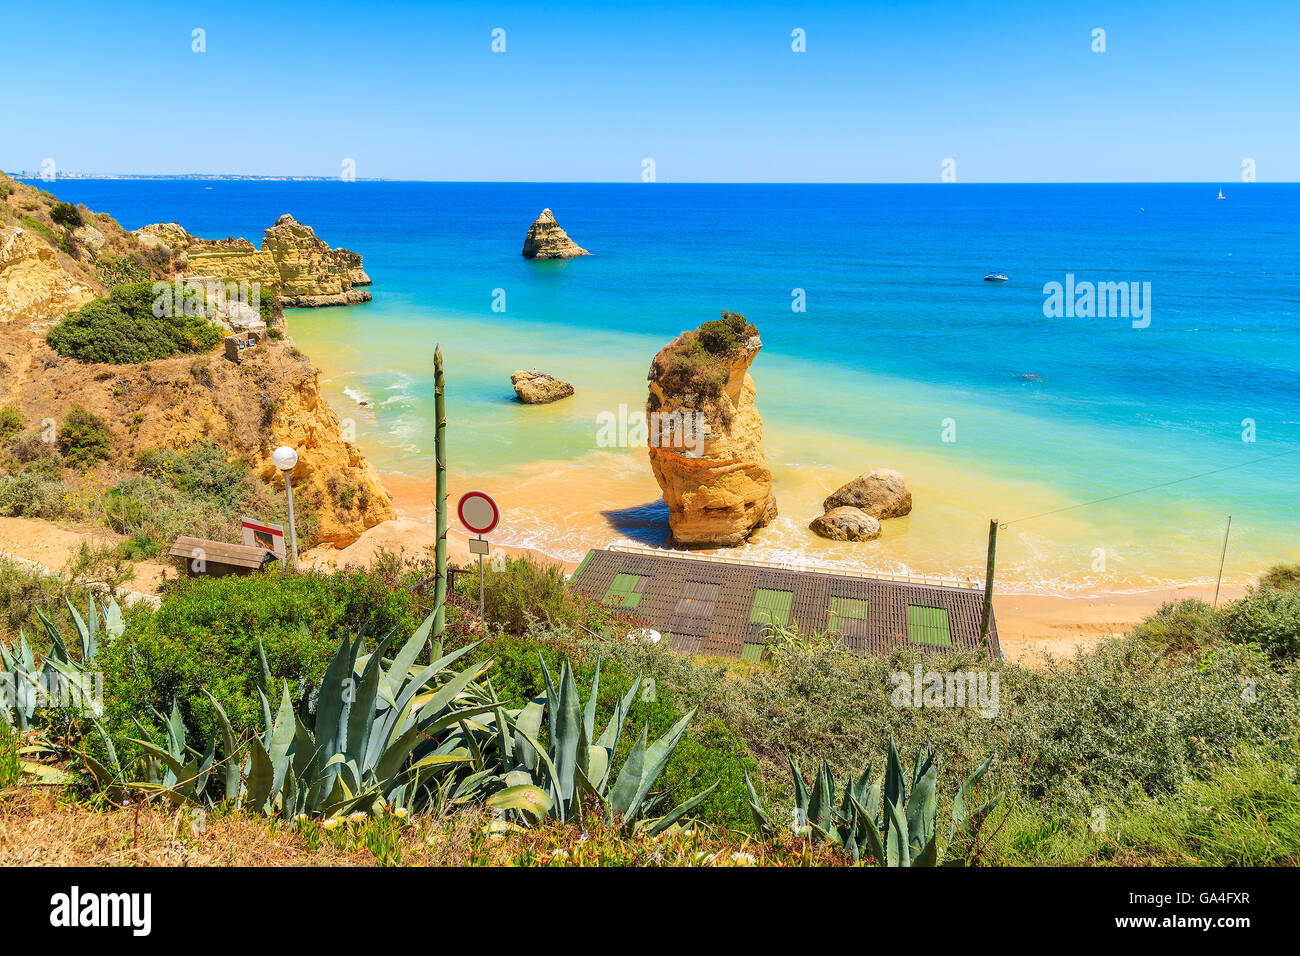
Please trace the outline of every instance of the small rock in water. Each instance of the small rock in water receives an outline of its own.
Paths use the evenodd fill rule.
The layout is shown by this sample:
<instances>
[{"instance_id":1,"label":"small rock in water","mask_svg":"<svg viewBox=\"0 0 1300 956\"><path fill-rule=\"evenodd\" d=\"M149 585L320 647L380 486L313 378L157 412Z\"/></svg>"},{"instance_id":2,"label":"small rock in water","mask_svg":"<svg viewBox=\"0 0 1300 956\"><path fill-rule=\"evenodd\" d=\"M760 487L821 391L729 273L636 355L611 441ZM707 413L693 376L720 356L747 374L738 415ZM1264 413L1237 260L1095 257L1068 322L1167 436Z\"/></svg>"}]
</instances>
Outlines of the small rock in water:
<instances>
[{"instance_id":1,"label":"small rock in water","mask_svg":"<svg viewBox=\"0 0 1300 956\"><path fill-rule=\"evenodd\" d=\"M879 521L859 508L850 506L840 506L832 509L814 519L809 526L812 531L822 537L834 540L859 541L878 538L882 533Z\"/></svg>"},{"instance_id":2,"label":"small rock in water","mask_svg":"<svg viewBox=\"0 0 1300 956\"><path fill-rule=\"evenodd\" d=\"M900 472L889 469L876 469L847 483L825 499L823 506L827 512L843 506L858 507L872 517L880 520L908 515L912 508L912 497L905 485L904 477Z\"/></svg>"},{"instance_id":3,"label":"small rock in water","mask_svg":"<svg viewBox=\"0 0 1300 956\"><path fill-rule=\"evenodd\" d=\"M553 402L574 395L574 388L571 384L558 379L546 373L534 370L516 370L511 377L511 383L514 388L519 401L528 404L544 404Z\"/></svg>"}]
</instances>

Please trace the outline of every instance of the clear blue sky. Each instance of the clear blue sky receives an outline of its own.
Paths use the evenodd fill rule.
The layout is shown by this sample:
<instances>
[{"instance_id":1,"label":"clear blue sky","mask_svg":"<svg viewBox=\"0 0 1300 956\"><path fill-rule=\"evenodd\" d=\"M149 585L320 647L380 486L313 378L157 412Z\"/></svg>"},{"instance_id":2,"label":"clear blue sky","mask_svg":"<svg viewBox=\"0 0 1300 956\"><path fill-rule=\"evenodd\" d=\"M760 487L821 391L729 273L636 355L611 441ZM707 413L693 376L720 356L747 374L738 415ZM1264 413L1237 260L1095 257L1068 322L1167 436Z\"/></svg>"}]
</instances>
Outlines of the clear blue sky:
<instances>
[{"instance_id":1,"label":"clear blue sky","mask_svg":"<svg viewBox=\"0 0 1300 956\"><path fill-rule=\"evenodd\" d=\"M0 169L37 169L46 156L68 171L336 175L350 157L359 177L441 180L637 181L646 156L655 159L659 181L938 181L944 158L956 160L957 181L1239 181L1243 157L1256 160L1259 181L1300 180L1300 2L1267 0L1244 6L1213 3L934 2L787 4L579 4L279 3L60 2L11 4L4 16L7 89L0 121ZM791 30L806 30L807 53L791 52ZM491 52L491 30L506 30L506 53ZM193 28L205 29L207 53L191 52ZM1092 52L1092 30L1106 29L1106 53Z\"/></svg>"}]
</instances>

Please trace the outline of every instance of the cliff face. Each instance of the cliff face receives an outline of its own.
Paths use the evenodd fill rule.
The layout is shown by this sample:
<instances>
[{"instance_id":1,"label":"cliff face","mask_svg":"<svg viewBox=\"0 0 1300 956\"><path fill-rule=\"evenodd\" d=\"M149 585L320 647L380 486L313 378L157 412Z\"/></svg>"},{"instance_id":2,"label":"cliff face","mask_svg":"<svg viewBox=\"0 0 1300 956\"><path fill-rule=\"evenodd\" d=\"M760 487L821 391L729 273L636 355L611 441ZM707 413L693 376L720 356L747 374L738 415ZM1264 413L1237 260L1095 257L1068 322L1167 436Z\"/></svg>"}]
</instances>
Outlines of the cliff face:
<instances>
[{"instance_id":1,"label":"cliff face","mask_svg":"<svg viewBox=\"0 0 1300 956\"><path fill-rule=\"evenodd\" d=\"M275 290L282 305L298 307L357 304L371 300L371 294L355 287L370 284L359 254L343 249L332 249L315 235L314 230L285 213L266 231L260 249L245 239L202 240L191 236L176 223L162 223L145 226L136 233L142 244L164 243L183 260L185 270L189 276L213 275L224 281L250 281Z\"/></svg>"},{"instance_id":2,"label":"cliff face","mask_svg":"<svg viewBox=\"0 0 1300 956\"><path fill-rule=\"evenodd\" d=\"M16 226L0 229L0 323L21 322L25 323L52 321L94 299L97 293L91 286L63 268L55 251L35 233Z\"/></svg>"},{"instance_id":3,"label":"cliff face","mask_svg":"<svg viewBox=\"0 0 1300 956\"><path fill-rule=\"evenodd\" d=\"M675 544L697 547L736 546L777 515L771 476L762 448L762 422L754 401L757 388L748 372L762 345L755 328L733 313L724 313L723 323L706 323L700 330L684 333L657 354L650 368L647 410L650 427L650 463L670 510L670 531Z\"/></svg>"},{"instance_id":4,"label":"cliff face","mask_svg":"<svg viewBox=\"0 0 1300 956\"><path fill-rule=\"evenodd\" d=\"M355 280L365 278L359 254L328 248L307 228L284 216L271 231L270 249L257 250L246 239L197 240L177 223L157 223L130 234L110 217L79 207L84 225L66 230L52 218L56 198L0 174L0 407L12 406L28 424L63 421L75 403L104 418L111 436L112 458L101 467L114 481L136 469L135 454L143 449L184 448L199 439L211 440L232 458L246 461L273 493L282 494L283 480L270 462L271 451L281 443L296 446L301 459L294 473L295 499L310 507L318 522L317 540L344 546L356 540L363 530L393 517L391 499L371 466L348 440L338 417L320 395L316 371L289 340L268 340L242 353L238 364L225 360L220 352L180 355L139 365L88 364L60 356L45 342L48 328L68 312L103 294L116 280L111 265L127 257L156 280L182 272L253 279L280 286L279 255L297 290L314 290L313 281L348 295ZM193 254L228 263L228 271L196 272L190 259Z\"/></svg>"},{"instance_id":5,"label":"cliff face","mask_svg":"<svg viewBox=\"0 0 1300 956\"><path fill-rule=\"evenodd\" d=\"M319 540L342 547L354 541L366 528L393 517L391 499L374 470L355 446L344 440L339 418L320 395L316 373L304 356L287 344L269 341L244 353L238 366L218 354L178 356L141 365L86 364L62 358L46 346L43 336L23 326L0 327L0 407L13 405L27 422L62 421L75 403L104 418L112 437L112 471L130 471L137 451L166 447L182 449L203 438L223 448L231 458L244 459L272 493L280 494L284 483L269 459L274 448L284 443L297 447L301 460L294 472L295 498L309 504L319 520Z\"/></svg>"}]
</instances>

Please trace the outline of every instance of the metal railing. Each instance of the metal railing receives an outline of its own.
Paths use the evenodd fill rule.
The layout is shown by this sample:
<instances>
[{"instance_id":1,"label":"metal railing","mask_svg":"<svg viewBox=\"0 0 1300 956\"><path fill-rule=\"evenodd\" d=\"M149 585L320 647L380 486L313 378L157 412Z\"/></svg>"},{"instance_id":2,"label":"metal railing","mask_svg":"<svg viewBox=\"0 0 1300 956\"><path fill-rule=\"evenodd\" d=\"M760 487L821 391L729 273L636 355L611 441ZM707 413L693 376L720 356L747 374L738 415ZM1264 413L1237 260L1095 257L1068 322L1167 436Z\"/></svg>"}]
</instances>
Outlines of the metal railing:
<instances>
[{"instance_id":1,"label":"metal railing","mask_svg":"<svg viewBox=\"0 0 1300 956\"><path fill-rule=\"evenodd\" d=\"M605 550L659 557L674 557L702 561L792 571L835 575L881 581L970 590L981 590L982 584L972 580L964 581L915 575L900 575L871 571L857 571L839 568L813 566L786 561L777 562L729 556L708 555L668 548L663 549L631 545L611 544Z\"/></svg>"}]
</instances>

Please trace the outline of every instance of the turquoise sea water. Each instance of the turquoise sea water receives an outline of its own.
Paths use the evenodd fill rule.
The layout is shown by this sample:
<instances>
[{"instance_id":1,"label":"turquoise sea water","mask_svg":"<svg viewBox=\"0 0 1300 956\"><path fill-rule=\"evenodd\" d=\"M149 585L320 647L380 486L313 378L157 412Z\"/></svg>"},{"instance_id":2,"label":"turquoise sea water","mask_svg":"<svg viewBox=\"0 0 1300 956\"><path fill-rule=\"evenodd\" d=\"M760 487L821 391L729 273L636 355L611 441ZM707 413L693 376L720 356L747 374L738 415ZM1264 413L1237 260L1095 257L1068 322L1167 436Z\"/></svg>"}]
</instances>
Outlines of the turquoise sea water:
<instances>
[{"instance_id":1,"label":"turquoise sea water","mask_svg":"<svg viewBox=\"0 0 1300 956\"><path fill-rule=\"evenodd\" d=\"M1300 560L1299 454L1300 386L1300 186L1263 184L1207 185L668 185L60 181L57 195L111 213L127 228L174 219L202 237L259 236L282 212L291 212L330 244L361 252L373 281L374 302L355 308L293 311L290 332L321 369L327 398L357 426L357 441L415 515L432 475L431 348L440 341L448 365L453 491L481 484L499 497L506 516L502 537L569 557L602 540L661 541L664 515L642 451L599 447L596 415L643 407L648 361L667 340L728 308L757 323L765 345L753 368L782 518L755 538L752 554L937 574L978 575L989 516L1007 522L1000 544L1004 581L1057 590L1145 586L1213 579L1227 515L1234 516L1226 579L1241 581L1276 559ZM917 509L870 545L830 545L805 531L821 497L850 476L882 464L906 471ZM1075 281L1150 283L1150 326L1138 329L1124 317L1044 317L1045 283ZM544 206L592 256L561 262L530 262L518 255L527 226ZM546 408L521 408L512 401L509 372L536 365L576 384L576 399ZM806 312L792 311L795 289L804 289ZM1011 277L1002 285L981 281L995 269Z\"/></svg>"}]
</instances>

